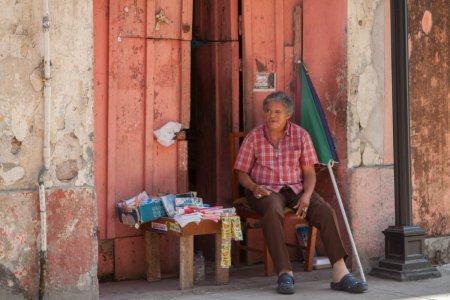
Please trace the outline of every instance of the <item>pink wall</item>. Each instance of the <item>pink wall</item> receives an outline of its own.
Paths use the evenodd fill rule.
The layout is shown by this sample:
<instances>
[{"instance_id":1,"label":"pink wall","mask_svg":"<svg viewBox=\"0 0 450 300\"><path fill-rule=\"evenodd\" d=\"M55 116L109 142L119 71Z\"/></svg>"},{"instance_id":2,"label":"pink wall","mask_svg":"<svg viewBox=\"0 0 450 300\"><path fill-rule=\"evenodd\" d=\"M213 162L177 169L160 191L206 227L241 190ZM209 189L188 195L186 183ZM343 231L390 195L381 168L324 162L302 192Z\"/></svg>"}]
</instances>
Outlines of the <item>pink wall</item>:
<instances>
[{"instance_id":1,"label":"pink wall","mask_svg":"<svg viewBox=\"0 0 450 300\"><path fill-rule=\"evenodd\" d=\"M340 162L333 168L338 184L339 189L345 205L347 205L348 186L347 167L347 96L346 43L347 2L343 0L325 0L321 1L309 0L303 0L303 60L308 70L321 102L337 151ZM331 180L326 168L322 168L319 173L316 189L336 210L338 219L342 220ZM342 221L340 228L347 246L347 250L351 251L344 224Z\"/></svg>"},{"instance_id":2,"label":"pink wall","mask_svg":"<svg viewBox=\"0 0 450 300\"><path fill-rule=\"evenodd\" d=\"M96 215L94 191L90 188L81 187L50 190L46 191L47 219L47 237L48 257L46 287L46 295L55 299L61 298L57 295L65 294L67 297L91 299L98 291L96 272L97 256L97 242L94 231L96 227ZM12 259L8 262L15 267L10 270L2 266L2 279L8 280L8 288L14 291L15 295L31 299L37 299L39 290L39 268L38 261L40 245L39 232L40 217L39 212L39 198L37 192L11 192L0 194L0 202L2 206L0 217L10 225L0 228L0 238L2 242L2 256Z\"/></svg>"}]
</instances>

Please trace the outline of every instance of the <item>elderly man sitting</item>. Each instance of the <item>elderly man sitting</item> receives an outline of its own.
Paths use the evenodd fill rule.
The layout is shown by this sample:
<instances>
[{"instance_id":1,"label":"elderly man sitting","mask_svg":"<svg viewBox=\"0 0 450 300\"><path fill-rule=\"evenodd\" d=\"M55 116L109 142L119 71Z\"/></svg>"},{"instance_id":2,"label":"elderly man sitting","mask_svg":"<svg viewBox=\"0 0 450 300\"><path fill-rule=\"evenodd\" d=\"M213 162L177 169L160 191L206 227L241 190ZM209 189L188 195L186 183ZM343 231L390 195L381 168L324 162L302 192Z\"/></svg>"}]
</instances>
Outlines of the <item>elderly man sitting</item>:
<instances>
[{"instance_id":1,"label":"elderly man sitting","mask_svg":"<svg viewBox=\"0 0 450 300\"><path fill-rule=\"evenodd\" d=\"M308 222L319 230L327 253L333 267L331 289L346 291L353 293L362 293L368 289L367 284L359 281L349 273L344 261L347 256L340 235L334 210L328 203L316 197L312 197L316 179L315 169L314 165L318 163L317 156L309 134L301 127L289 121L293 111L293 104L290 98L283 92L274 92L266 97L263 103L263 108L265 115L265 123L258 126L248 133L241 146L234 167L241 185L246 188L246 194L251 208L263 215L262 223L264 236L278 276L278 292L282 294L294 294L294 279L291 264L285 242L283 225L284 211L285 206L295 209L297 214L301 218L306 218Z\"/></svg>"}]
</instances>

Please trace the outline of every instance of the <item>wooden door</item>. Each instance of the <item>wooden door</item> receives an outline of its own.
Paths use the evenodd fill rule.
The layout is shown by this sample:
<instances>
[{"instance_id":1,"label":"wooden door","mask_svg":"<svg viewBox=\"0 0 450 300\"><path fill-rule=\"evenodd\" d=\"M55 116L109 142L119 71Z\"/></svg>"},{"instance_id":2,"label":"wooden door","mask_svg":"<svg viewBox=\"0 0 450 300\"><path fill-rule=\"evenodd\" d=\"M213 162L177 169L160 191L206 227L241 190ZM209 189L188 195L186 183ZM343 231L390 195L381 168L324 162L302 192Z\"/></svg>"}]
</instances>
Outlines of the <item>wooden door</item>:
<instances>
[{"instance_id":1,"label":"wooden door","mask_svg":"<svg viewBox=\"0 0 450 300\"><path fill-rule=\"evenodd\" d=\"M215 205L231 206L231 174L228 145L228 133L239 129L239 49L238 26L238 0L195 0L194 5L194 37L199 45L193 49L192 75L192 125L195 136L195 153L191 152L192 158L195 162L195 188L208 203Z\"/></svg>"},{"instance_id":2,"label":"wooden door","mask_svg":"<svg viewBox=\"0 0 450 300\"><path fill-rule=\"evenodd\" d=\"M294 62L301 58L301 15L300 0L242 0L243 79L244 83L243 91L244 95L244 129L248 130L263 122L262 101L271 92L279 90L285 91L288 95L293 96L295 91L294 68Z\"/></svg>"},{"instance_id":3,"label":"wooden door","mask_svg":"<svg viewBox=\"0 0 450 300\"><path fill-rule=\"evenodd\" d=\"M98 232L100 241L99 274L111 272L100 268L113 268L114 278L119 279L145 277L145 261L143 237L140 231L119 223L115 210L116 200L129 198L144 190L150 194L183 192L187 190L187 141L180 140L168 148L159 145L153 137L153 131L170 121L180 122L185 130L189 127L190 107L190 73L192 25L192 0L123 0L119 1L102 1L102 5L97 3L94 17L108 22L108 46L98 45L104 52L94 54L98 62L106 61L101 53L108 55L108 61L105 65L107 76L96 76L96 84L107 86L100 95L96 95L96 101L106 101L102 109L96 109L95 119L97 127L105 129L96 131L95 147L101 152L96 157L96 164L99 168L95 170L99 216L99 228ZM160 246L165 248L162 264L163 271L176 272L177 266L178 249L171 245L170 241L163 239ZM102 245L113 247L110 264L101 264ZM96 65L96 74L100 74L102 66ZM101 37L96 36L95 43L102 42ZM98 28L95 33L102 34Z\"/></svg>"}]
</instances>

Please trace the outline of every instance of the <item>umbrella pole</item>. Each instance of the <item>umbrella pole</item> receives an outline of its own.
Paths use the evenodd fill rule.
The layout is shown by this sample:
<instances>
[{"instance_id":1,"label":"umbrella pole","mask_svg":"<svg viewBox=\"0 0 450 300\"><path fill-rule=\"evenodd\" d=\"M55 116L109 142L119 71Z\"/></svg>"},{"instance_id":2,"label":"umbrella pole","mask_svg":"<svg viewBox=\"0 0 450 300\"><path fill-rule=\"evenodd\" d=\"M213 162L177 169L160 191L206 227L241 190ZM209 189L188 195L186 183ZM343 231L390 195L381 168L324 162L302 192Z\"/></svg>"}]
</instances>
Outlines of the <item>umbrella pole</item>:
<instances>
[{"instance_id":1,"label":"umbrella pole","mask_svg":"<svg viewBox=\"0 0 450 300\"><path fill-rule=\"evenodd\" d=\"M348 221L342 201L338 187L336 181L332 168L332 162L330 161L327 165L327 166L333 185L338 201L341 212L342 213L345 225L350 238L351 246L356 258L361 278L362 278L363 282L366 282L365 276L362 267L352 234Z\"/></svg>"}]
</instances>

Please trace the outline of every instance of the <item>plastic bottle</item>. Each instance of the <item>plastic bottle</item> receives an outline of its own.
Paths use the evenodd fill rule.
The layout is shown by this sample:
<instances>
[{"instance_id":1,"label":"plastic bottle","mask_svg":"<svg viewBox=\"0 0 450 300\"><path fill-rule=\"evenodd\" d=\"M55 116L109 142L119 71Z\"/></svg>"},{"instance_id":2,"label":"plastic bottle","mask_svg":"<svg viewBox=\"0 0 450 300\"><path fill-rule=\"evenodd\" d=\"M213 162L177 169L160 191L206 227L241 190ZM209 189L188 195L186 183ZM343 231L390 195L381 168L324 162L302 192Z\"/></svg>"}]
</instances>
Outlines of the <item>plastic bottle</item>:
<instances>
[{"instance_id":1,"label":"plastic bottle","mask_svg":"<svg viewBox=\"0 0 450 300\"><path fill-rule=\"evenodd\" d=\"M198 250L195 255L194 258L194 281L203 281L205 278L205 259L201 250Z\"/></svg>"}]
</instances>

